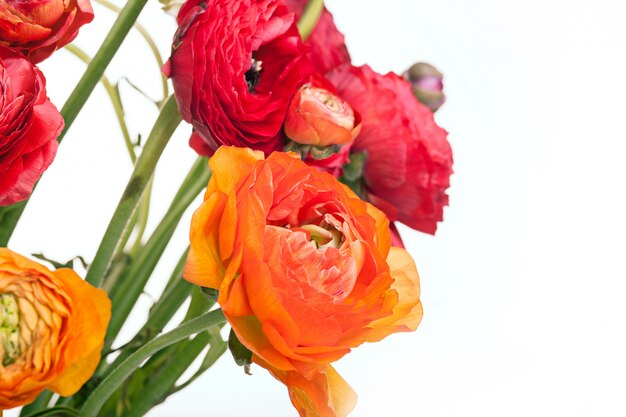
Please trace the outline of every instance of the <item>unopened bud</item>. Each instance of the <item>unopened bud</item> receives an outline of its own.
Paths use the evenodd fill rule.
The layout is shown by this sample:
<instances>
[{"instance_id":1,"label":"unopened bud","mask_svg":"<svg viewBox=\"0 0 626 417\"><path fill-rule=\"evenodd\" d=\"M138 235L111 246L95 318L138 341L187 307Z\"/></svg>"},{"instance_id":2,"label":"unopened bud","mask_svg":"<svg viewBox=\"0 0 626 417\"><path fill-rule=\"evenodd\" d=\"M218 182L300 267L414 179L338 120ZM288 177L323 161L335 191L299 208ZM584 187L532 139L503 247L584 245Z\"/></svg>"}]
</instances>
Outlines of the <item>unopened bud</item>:
<instances>
[{"instance_id":1,"label":"unopened bud","mask_svg":"<svg viewBox=\"0 0 626 417\"><path fill-rule=\"evenodd\" d=\"M310 84L306 84L298 90L291 102L288 110L284 128L286 136L293 141L300 144L321 147L336 145L344 145L353 141L360 131L361 126L360 117L349 104L336 95L324 88L315 87Z\"/></svg>"},{"instance_id":2,"label":"unopened bud","mask_svg":"<svg viewBox=\"0 0 626 417\"><path fill-rule=\"evenodd\" d=\"M404 78L412 84L414 94L419 101L431 109L435 113L445 101L445 96L443 92L443 75L433 66L427 63L420 62L413 65L404 73Z\"/></svg>"}]
</instances>

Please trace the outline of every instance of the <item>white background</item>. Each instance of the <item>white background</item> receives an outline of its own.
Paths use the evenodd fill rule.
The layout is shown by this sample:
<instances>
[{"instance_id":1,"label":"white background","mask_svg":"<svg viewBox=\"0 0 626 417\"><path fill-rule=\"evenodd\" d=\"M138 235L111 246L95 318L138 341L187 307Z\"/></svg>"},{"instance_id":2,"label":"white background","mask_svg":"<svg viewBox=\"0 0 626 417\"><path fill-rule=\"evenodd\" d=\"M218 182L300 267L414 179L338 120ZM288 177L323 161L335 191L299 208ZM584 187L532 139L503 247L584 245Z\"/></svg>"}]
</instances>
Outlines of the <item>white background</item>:
<instances>
[{"instance_id":1,"label":"white background","mask_svg":"<svg viewBox=\"0 0 626 417\"><path fill-rule=\"evenodd\" d=\"M449 131L455 159L449 207L436 238L402 229L420 271L425 311L424 321L416 333L396 335L381 343L360 347L336 365L360 396L353 417L404 416L610 417L626 415L626 284L625 252L626 104L626 3L620 0L492 0L386 1L327 0L357 65L367 62L380 72L402 71L416 60L427 60L443 70L448 101L436 118ZM61 147L57 159L44 178L16 232L11 248L25 254L44 251L47 256L63 260L79 254L91 259L131 171L116 121L103 89L98 87ZM284 388L258 367L249 378L226 355L200 380L150 413L154 417L295 416ZM151 226L156 224L196 155L186 146L190 127L180 127L157 170ZM133 32L107 72L113 81L125 75L156 98L159 94L157 69L141 38ZM60 107L85 67L63 50L41 66L47 75L49 95ZM146 136L157 113L149 103L126 86L122 87L132 133ZM185 217L147 292L156 297L186 243L189 215ZM156 0L152 0L140 19L153 33L166 57L175 26L171 18L160 13ZM83 30L76 43L93 54L113 20L112 13L96 5L97 20ZM146 295L132 321L140 323L151 300Z\"/></svg>"}]
</instances>

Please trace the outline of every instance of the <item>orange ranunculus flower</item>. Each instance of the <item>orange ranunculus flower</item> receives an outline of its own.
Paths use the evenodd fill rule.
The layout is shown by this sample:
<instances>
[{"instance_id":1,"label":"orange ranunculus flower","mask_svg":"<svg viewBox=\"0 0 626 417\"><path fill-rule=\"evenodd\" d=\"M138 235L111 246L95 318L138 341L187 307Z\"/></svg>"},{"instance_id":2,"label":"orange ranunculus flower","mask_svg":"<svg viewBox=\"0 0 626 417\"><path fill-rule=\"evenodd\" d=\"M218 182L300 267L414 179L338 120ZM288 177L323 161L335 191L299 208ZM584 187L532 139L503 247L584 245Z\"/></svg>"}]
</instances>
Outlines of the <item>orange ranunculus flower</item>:
<instances>
[{"instance_id":1,"label":"orange ranunculus flower","mask_svg":"<svg viewBox=\"0 0 626 417\"><path fill-rule=\"evenodd\" d=\"M352 142L360 131L361 127L360 117L347 102L327 89L309 84L304 84L292 98L287 114L284 127L285 133L292 141L302 144L324 147L334 145L345 145Z\"/></svg>"},{"instance_id":2,"label":"orange ranunculus flower","mask_svg":"<svg viewBox=\"0 0 626 417\"><path fill-rule=\"evenodd\" d=\"M0 410L16 407L31 402L46 388L64 396L72 395L90 378L98 365L111 310L111 304L105 291L93 287L84 281L72 269L59 269L53 272L42 265L19 255L6 248L0 248Z\"/></svg>"},{"instance_id":3,"label":"orange ranunculus flower","mask_svg":"<svg viewBox=\"0 0 626 417\"><path fill-rule=\"evenodd\" d=\"M357 396L330 365L361 343L377 341L394 332L415 330L422 316L417 272L412 259L404 249L390 247L389 222L383 213L357 196L333 177L306 165L291 154L275 153L265 160L262 153L246 149L221 147L209 161L213 172L202 206L194 214L190 235L191 247L184 275L191 283L219 290L218 301L240 341L253 352L253 361L266 368L288 387L292 401L302 417L334 417L347 415L354 405Z\"/></svg>"},{"instance_id":4,"label":"orange ranunculus flower","mask_svg":"<svg viewBox=\"0 0 626 417\"><path fill-rule=\"evenodd\" d=\"M19 50L33 63L38 63L49 57L53 52L69 43L76 38L80 27L92 21L94 17L93 11L89 0L0 0L0 44Z\"/></svg>"}]
</instances>

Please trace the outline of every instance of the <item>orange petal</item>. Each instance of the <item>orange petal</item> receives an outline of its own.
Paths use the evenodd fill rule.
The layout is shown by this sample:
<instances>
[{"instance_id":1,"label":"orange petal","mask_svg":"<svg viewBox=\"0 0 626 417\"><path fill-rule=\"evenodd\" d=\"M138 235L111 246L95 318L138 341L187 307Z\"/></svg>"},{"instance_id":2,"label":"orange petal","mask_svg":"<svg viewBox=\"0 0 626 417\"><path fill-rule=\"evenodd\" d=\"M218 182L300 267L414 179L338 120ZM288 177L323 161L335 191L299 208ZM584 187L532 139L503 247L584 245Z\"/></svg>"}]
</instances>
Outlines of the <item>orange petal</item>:
<instances>
[{"instance_id":1,"label":"orange petal","mask_svg":"<svg viewBox=\"0 0 626 417\"><path fill-rule=\"evenodd\" d=\"M367 342L376 342L395 332L404 332L416 330L422 318L423 312L420 300L420 290L418 273L414 262L411 256L403 249L392 247L387 258L391 275L394 280L391 288L398 293L398 302L394 308L392 315L376 321L371 324L372 331L367 338Z\"/></svg>"},{"instance_id":2,"label":"orange petal","mask_svg":"<svg viewBox=\"0 0 626 417\"><path fill-rule=\"evenodd\" d=\"M219 231L222 214L226 203L226 195L216 192L208 196L203 204L197 209L192 218L190 233L190 249L183 275L186 280L194 284L219 290L224 274L224 267L219 250Z\"/></svg>"},{"instance_id":3,"label":"orange petal","mask_svg":"<svg viewBox=\"0 0 626 417\"><path fill-rule=\"evenodd\" d=\"M83 280L71 269L59 269L53 273L63 284L73 303L69 326L70 330L64 355L68 365L62 374L53 383L49 388L63 396L73 395L90 378L97 366L111 314L111 303L105 291L93 287Z\"/></svg>"},{"instance_id":4,"label":"orange petal","mask_svg":"<svg viewBox=\"0 0 626 417\"><path fill-rule=\"evenodd\" d=\"M253 357L254 362L267 369L277 379L287 386L291 400L301 417L346 417L356 404L357 397L354 391L332 366L328 365L320 372L308 379L298 372L292 371L285 371L269 366L257 357Z\"/></svg>"},{"instance_id":5,"label":"orange petal","mask_svg":"<svg viewBox=\"0 0 626 417\"><path fill-rule=\"evenodd\" d=\"M242 178L246 177L252 170L256 162L265 158L262 151L253 151L249 148L227 147L222 145L211 158L209 162L212 171L215 175L212 177L211 182L215 181L220 191L228 195L235 190L236 186L241 182Z\"/></svg>"}]
</instances>

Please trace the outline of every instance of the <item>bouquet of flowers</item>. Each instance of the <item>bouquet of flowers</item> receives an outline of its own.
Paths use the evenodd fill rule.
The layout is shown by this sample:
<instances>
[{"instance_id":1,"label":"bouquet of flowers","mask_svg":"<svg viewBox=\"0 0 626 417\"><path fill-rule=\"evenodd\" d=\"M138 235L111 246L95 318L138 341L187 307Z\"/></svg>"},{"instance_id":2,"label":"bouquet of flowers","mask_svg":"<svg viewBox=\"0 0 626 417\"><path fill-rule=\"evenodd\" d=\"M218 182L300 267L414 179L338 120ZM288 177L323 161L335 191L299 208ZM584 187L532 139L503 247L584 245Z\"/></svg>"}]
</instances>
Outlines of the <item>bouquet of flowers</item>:
<instances>
[{"instance_id":1,"label":"bouquet of flowers","mask_svg":"<svg viewBox=\"0 0 626 417\"><path fill-rule=\"evenodd\" d=\"M93 0L120 14L93 58L72 44L82 27L95 16L89 0L0 0L0 351L0 411L23 406L20 416L141 416L207 371L227 350L246 373L254 363L284 384L300 416L345 417L356 405L356 394L331 365L362 343L379 341L395 332L415 331L422 317L418 272L394 224L398 222L424 233L434 234L443 215L452 167L452 154L446 131L437 125L432 114L443 104L442 75L433 66L419 62L402 74L377 74L370 66L353 66L342 35L322 0L161 0L164 10L176 16L178 28L172 35L171 56L164 63L148 31L135 21L148 0L128 0L122 10L104 0ZM93 259L83 264L87 274L83 280L74 270L75 260L63 264L38 255L27 257L11 251L9 241L29 198L91 92L101 81L110 97L135 167ZM142 146L130 140L119 89L104 76L105 69L133 26L140 31L162 67L164 98L158 103L160 114ZM190 146L199 155L166 213L150 236L144 237L155 167L172 134L183 121L191 126ZM126 344L117 338L185 212L204 190L204 200L195 210L189 228L189 246L179 248L180 258L161 296L155 300L140 331ZM64 47L89 64L59 113L47 96L45 76L36 65ZM184 320L170 331L163 331L183 305L188 305ZM197 373L181 383L181 377L205 351Z\"/></svg>"}]
</instances>

